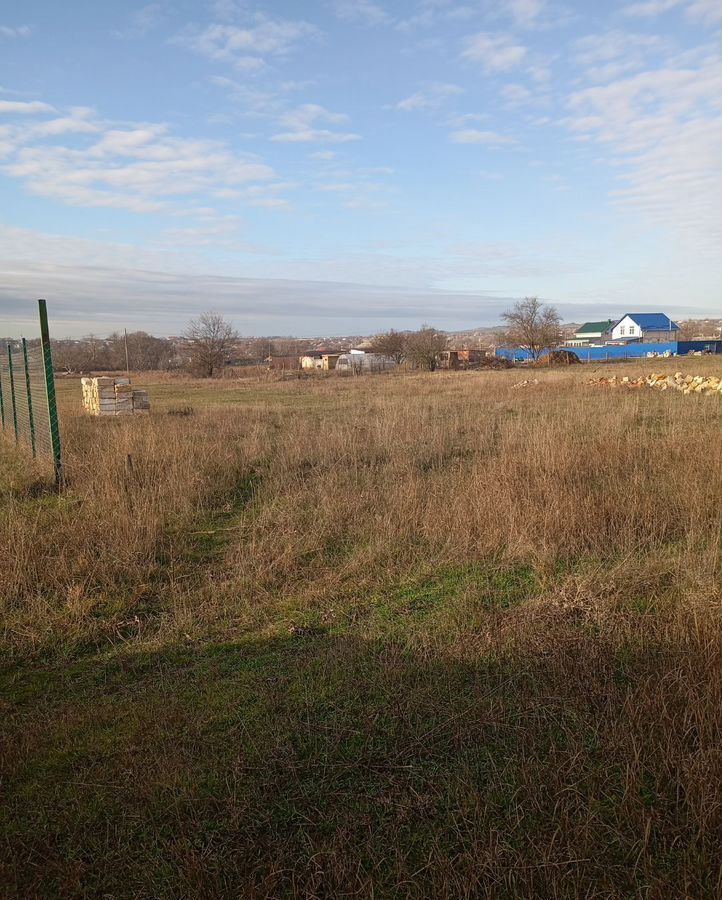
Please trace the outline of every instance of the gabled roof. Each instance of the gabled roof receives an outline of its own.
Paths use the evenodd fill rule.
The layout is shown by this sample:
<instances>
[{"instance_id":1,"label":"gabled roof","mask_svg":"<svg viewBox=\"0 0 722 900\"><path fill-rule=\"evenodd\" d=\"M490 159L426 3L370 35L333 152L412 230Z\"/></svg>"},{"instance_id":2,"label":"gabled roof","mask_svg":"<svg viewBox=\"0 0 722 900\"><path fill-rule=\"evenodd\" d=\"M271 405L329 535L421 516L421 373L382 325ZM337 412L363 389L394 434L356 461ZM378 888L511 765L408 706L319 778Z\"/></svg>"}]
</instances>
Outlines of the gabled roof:
<instances>
[{"instance_id":1,"label":"gabled roof","mask_svg":"<svg viewBox=\"0 0 722 900\"><path fill-rule=\"evenodd\" d=\"M588 322L582 325L575 333L577 335L589 333L603 333L609 329L612 325L612 320L605 320L607 321L592 322Z\"/></svg>"},{"instance_id":2,"label":"gabled roof","mask_svg":"<svg viewBox=\"0 0 722 900\"><path fill-rule=\"evenodd\" d=\"M671 320L666 314L660 313L628 313L621 317L615 324L619 324L624 318L628 317L643 330L660 330L665 331L678 330L678 325Z\"/></svg>"}]
</instances>

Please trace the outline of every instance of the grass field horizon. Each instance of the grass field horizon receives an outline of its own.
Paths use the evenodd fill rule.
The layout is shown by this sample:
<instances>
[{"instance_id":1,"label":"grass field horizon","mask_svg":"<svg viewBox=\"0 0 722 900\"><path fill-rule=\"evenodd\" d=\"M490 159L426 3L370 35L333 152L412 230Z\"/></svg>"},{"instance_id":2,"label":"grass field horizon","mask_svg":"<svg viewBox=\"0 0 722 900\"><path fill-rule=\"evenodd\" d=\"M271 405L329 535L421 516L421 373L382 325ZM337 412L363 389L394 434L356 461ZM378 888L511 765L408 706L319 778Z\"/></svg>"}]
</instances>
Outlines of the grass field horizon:
<instances>
[{"instance_id":1,"label":"grass field horizon","mask_svg":"<svg viewBox=\"0 0 722 900\"><path fill-rule=\"evenodd\" d=\"M718 372L718 358L694 358L523 370L285 379L260 375L215 381L136 372L133 384L150 390L151 417L99 420L82 415L78 378L57 379L67 486L59 495L10 442L0 440L0 579L3 589L0 689L2 778L0 879L8 897L184 898L189 897L717 897L722 889L718 867L720 710L719 635L722 468L720 398L585 385L588 378L655 371ZM531 376L540 384L513 388Z\"/></svg>"}]
</instances>

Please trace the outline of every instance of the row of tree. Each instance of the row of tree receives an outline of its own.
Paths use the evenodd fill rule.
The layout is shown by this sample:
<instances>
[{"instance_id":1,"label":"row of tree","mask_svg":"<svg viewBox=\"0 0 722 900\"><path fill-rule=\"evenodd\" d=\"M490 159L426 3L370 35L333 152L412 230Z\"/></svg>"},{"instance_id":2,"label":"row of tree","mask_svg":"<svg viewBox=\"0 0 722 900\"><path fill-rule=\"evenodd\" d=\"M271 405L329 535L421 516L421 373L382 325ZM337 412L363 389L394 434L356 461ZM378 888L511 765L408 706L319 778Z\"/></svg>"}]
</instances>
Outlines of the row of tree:
<instances>
[{"instance_id":1,"label":"row of tree","mask_svg":"<svg viewBox=\"0 0 722 900\"><path fill-rule=\"evenodd\" d=\"M70 371L179 369L184 368L204 377L211 377L224 367L238 352L240 335L220 313L206 312L190 322L179 343L140 331L127 334L115 333L104 339L90 335L79 341L54 341L54 360L56 366ZM502 315L508 327L504 343L527 349L534 359L546 349L560 343L561 325L557 311L531 296L517 303ZM419 330L408 332L392 330L377 335L371 342L375 351L391 358L399 365L406 362L417 368L435 370L441 353L449 346L448 335L425 323ZM293 341L256 339L246 343L246 352L257 362L274 354L295 355L302 351L301 342Z\"/></svg>"},{"instance_id":2,"label":"row of tree","mask_svg":"<svg viewBox=\"0 0 722 900\"><path fill-rule=\"evenodd\" d=\"M184 333L186 348L192 369L199 374L210 377L222 366L238 342L240 337L230 324L219 314L209 312L192 321ZM434 369L440 353L448 347L448 337L442 332L426 324L414 332L398 332L394 330L376 336L372 342L374 351L393 358L398 365L407 360L419 368ZM269 355L276 349L269 341Z\"/></svg>"},{"instance_id":3,"label":"row of tree","mask_svg":"<svg viewBox=\"0 0 722 900\"><path fill-rule=\"evenodd\" d=\"M169 369L180 365L175 345L169 340L138 331L126 334L115 333L104 339L92 334L80 340L53 340L53 357L55 368L78 372L95 370L100 371L119 371L127 368L136 371Z\"/></svg>"}]
</instances>

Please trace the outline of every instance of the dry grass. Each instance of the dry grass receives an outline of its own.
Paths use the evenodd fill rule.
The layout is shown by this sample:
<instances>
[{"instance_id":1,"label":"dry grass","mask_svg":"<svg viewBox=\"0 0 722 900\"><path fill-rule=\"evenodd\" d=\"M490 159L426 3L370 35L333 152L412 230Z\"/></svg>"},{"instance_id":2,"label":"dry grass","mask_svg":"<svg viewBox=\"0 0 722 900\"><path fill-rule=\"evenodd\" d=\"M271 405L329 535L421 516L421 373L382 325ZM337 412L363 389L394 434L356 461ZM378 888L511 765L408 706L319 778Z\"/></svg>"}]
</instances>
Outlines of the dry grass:
<instances>
[{"instance_id":1,"label":"dry grass","mask_svg":"<svg viewBox=\"0 0 722 900\"><path fill-rule=\"evenodd\" d=\"M519 371L274 381L260 377L211 384L170 379L148 384L156 410L149 420L94 421L78 416L75 382L61 384L68 490L61 496L39 491L37 478L6 448L0 458L0 573L5 670L4 876L16 896L196 897L267 896L711 897L719 895L714 834L719 821L719 616L722 458L719 399L585 387L603 365L535 373L541 384L513 391ZM679 360L614 366L618 374L678 368ZM703 373L717 362L696 358L685 365ZM167 414L190 404L193 415Z\"/></svg>"}]
</instances>

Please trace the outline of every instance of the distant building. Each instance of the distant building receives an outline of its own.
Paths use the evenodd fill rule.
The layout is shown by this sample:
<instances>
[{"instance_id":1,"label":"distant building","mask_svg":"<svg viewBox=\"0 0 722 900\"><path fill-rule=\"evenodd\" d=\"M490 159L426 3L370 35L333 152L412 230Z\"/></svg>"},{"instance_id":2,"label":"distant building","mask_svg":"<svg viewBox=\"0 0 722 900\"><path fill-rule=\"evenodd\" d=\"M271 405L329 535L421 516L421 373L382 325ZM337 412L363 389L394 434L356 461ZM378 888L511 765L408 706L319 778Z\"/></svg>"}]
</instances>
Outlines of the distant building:
<instances>
[{"instance_id":1,"label":"distant building","mask_svg":"<svg viewBox=\"0 0 722 900\"><path fill-rule=\"evenodd\" d=\"M321 359L322 363L321 368L326 371L333 370L336 368L337 362L341 355L340 353L336 352L334 353L323 353Z\"/></svg>"},{"instance_id":2,"label":"distant building","mask_svg":"<svg viewBox=\"0 0 722 900\"><path fill-rule=\"evenodd\" d=\"M610 331L613 325L613 321L609 318L608 320L593 322L588 322L582 325L574 334L574 338L565 341L566 346L583 346L591 344L600 344L609 339Z\"/></svg>"},{"instance_id":3,"label":"distant building","mask_svg":"<svg viewBox=\"0 0 722 900\"><path fill-rule=\"evenodd\" d=\"M469 367L471 351L467 349L447 349L438 354L437 364L438 368L445 369L460 369Z\"/></svg>"},{"instance_id":4,"label":"distant building","mask_svg":"<svg viewBox=\"0 0 722 900\"><path fill-rule=\"evenodd\" d=\"M676 341L678 336L679 326L664 313L631 313L624 316L612 327L609 340L616 342L629 342L654 343Z\"/></svg>"},{"instance_id":5,"label":"distant building","mask_svg":"<svg viewBox=\"0 0 722 900\"><path fill-rule=\"evenodd\" d=\"M307 351L298 357L301 368L306 369L322 369L322 363L323 351Z\"/></svg>"},{"instance_id":6,"label":"distant building","mask_svg":"<svg viewBox=\"0 0 722 900\"><path fill-rule=\"evenodd\" d=\"M350 351L339 356L335 367L338 372L347 372L355 374L359 374L369 372L380 372L390 370L395 368L396 364L392 358L376 353Z\"/></svg>"},{"instance_id":7,"label":"distant building","mask_svg":"<svg viewBox=\"0 0 722 900\"><path fill-rule=\"evenodd\" d=\"M307 369L332 370L336 368L337 362L341 354L338 352L329 352L322 350L317 351L308 351L299 357L299 363L302 369Z\"/></svg>"},{"instance_id":8,"label":"distant building","mask_svg":"<svg viewBox=\"0 0 722 900\"><path fill-rule=\"evenodd\" d=\"M375 349L372 341L367 339L356 344L351 347L348 352L353 354L370 353L374 353Z\"/></svg>"}]
</instances>

